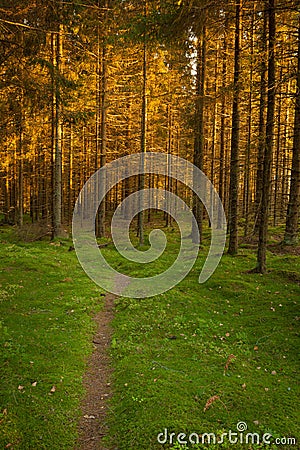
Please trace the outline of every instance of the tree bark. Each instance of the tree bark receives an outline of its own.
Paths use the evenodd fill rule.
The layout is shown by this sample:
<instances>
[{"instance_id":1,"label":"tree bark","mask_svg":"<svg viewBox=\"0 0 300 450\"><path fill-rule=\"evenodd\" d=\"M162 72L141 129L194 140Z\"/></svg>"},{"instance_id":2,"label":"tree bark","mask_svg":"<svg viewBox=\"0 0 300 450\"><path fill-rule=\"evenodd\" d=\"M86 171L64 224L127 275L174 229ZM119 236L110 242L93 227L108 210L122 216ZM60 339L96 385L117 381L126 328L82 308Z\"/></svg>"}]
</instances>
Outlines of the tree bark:
<instances>
[{"instance_id":1,"label":"tree bark","mask_svg":"<svg viewBox=\"0 0 300 450\"><path fill-rule=\"evenodd\" d=\"M268 11L269 25L269 34L268 38L269 46L268 71L268 86L267 109L266 132L266 139L264 159L263 170L263 181L260 212L259 235L259 240L257 256L257 267L256 269L258 273L266 273L266 250L267 244L268 218L270 198L271 178L271 169L273 153L274 123L275 97L275 51L276 29L275 4L275 0L266 1L266 7Z\"/></svg>"},{"instance_id":2,"label":"tree bark","mask_svg":"<svg viewBox=\"0 0 300 450\"><path fill-rule=\"evenodd\" d=\"M219 184L219 196L224 206L225 204L225 186L224 188L225 180L225 164L226 160L225 147L225 126L226 104L226 95L225 91L226 87L227 69L227 36L226 36L228 20L226 18L224 26L223 48L222 77L222 92L221 109L220 116L221 114L220 127L220 158L219 165L220 163ZM222 219L221 214L219 211L218 221L218 225L221 229L222 223L221 225Z\"/></svg>"},{"instance_id":3,"label":"tree bark","mask_svg":"<svg viewBox=\"0 0 300 450\"><path fill-rule=\"evenodd\" d=\"M146 151L147 135L147 45L146 28L144 31L143 54L143 76L142 99L141 126L141 139L140 144L141 158L140 162L141 168L141 172L139 176L138 185L138 190L143 191L145 185L144 162L144 155ZM138 213L138 232L140 246L144 244L144 212L143 210ZM143 193L140 193L140 208L144 208L144 198ZM144 16L146 19L147 13L147 3L145 0L144 9Z\"/></svg>"},{"instance_id":4,"label":"tree bark","mask_svg":"<svg viewBox=\"0 0 300 450\"><path fill-rule=\"evenodd\" d=\"M296 245L299 241L299 219L300 197L300 20L299 18L298 39L298 53L297 76L297 83L296 100L294 120L294 127L293 150L291 180L289 200L287 215L286 226L284 240L284 244L289 245Z\"/></svg>"},{"instance_id":5,"label":"tree bark","mask_svg":"<svg viewBox=\"0 0 300 450\"><path fill-rule=\"evenodd\" d=\"M193 162L195 166L203 171L204 134L204 100L205 88L206 66L206 27L204 22L198 42L197 53L197 79L196 94L197 96L196 101L194 131L194 153ZM196 220L196 225L193 221L191 236L193 242L197 242L198 232L200 243L202 242L202 219L203 209L201 201L197 195L193 194L193 213ZM199 180L195 172L193 181L196 188L199 184Z\"/></svg>"},{"instance_id":6,"label":"tree bark","mask_svg":"<svg viewBox=\"0 0 300 450\"><path fill-rule=\"evenodd\" d=\"M266 63L267 41L267 12L266 8L264 9L263 26L261 40L261 48L262 56L260 72L260 92L259 115L258 144L257 166L256 179L255 208L255 216L254 233L257 234L259 229L259 224L260 218L259 214L261 205L261 199L263 187L263 167L265 148L265 116L266 94L266 77L267 67Z\"/></svg>"},{"instance_id":7,"label":"tree bark","mask_svg":"<svg viewBox=\"0 0 300 450\"><path fill-rule=\"evenodd\" d=\"M234 87L233 98L232 121L231 148L230 175L229 202L230 213L229 220L229 244L228 253L232 255L237 254L238 248L238 208L239 186L239 140L240 116L239 112L240 68L240 15L241 9L240 0L237 0L236 5L235 37L234 66Z\"/></svg>"},{"instance_id":8,"label":"tree bark","mask_svg":"<svg viewBox=\"0 0 300 450\"><path fill-rule=\"evenodd\" d=\"M60 21L61 4L59 4L58 31L57 33L52 35L54 41L53 46L54 53L53 57L54 61L54 90L53 94L54 112L54 143L53 166L53 201L52 234L52 238L60 237L63 233L62 226L62 116L61 118L62 113L61 90L60 86L62 50L62 41L63 37L62 30L62 25Z\"/></svg>"},{"instance_id":9,"label":"tree bark","mask_svg":"<svg viewBox=\"0 0 300 450\"><path fill-rule=\"evenodd\" d=\"M105 167L106 163L107 145L107 53L106 44L104 41L102 50L101 85L101 122L100 145L100 168ZM105 227L106 205L105 197L99 206L98 215L98 237L105 237ZM105 186L101 186L101 189L105 190Z\"/></svg>"}]
</instances>

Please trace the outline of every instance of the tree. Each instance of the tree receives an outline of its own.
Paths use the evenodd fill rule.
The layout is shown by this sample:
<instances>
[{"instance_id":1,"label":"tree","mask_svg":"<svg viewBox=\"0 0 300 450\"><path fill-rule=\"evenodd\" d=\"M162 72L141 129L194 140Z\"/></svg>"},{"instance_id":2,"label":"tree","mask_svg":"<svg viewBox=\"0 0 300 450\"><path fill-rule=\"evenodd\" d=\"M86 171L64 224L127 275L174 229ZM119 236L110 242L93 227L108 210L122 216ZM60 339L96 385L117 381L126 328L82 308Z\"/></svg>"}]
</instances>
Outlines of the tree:
<instances>
[{"instance_id":1,"label":"tree","mask_svg":"<svg viewBox=\"0 0 300 450\"><path fill-rule=\"evenodd\" d=\"M236 0L235 31L235 39L234 62L234 77L233 94L232 117L231 149L230 177L229 204L230 211L229 222L229 242L228 253L232 255L236 254L238 250L238 208L239 186L239 130L240 126L239 105L240 77L240 21L241 7L240 0Z\"/></svg>"},{"instance_id":2,"label":"tree","mask_svg":"<svg viewBox=\"0 0 300 450\"><path fill-rule=\"evenodd\" d=\"M295 97L296 101L295 105L294 122L293 152L292 162L291 179L290 191L284 240L284 244L289 245L296 245L299 240L299 219L300 197L300 15L299 17L298 40L298 54L297 71L296 75L297 79L296 92Z\"/></svg>"},{"instance_id":3,"label":"tree","mask_svg":"<svg viewBox=\"0 0 300 450\"><path fill-rule=\"evenodd\" d=\"M144 162L144 155L146 151L147 137L147 35L146 31L147 9L147 2L148 1L144 0L144 17L143 44L143 51L142 80L143 85L142 88L142 99L141 122L141 133L140 142L141 162L140 160L141 168L141 174L140 172L139 177L140 205L141 210L138 214L138 233L140 246L144 244L144 197L143 192L145 185Z\"/></svg>"},{"instance_id":4,"label":"tree","mask_svg":"<svg viewBox=\"0 0 300 450\"><path fill-rule=\"evenodd\" d=\"M276 93L275 76L275 51L276 29L275 0L268 0L266 3L266 7L268 11L268 17L269 21L268 28L268 42L269 46L268 67L268 87L267 108L266 131L266 138L264 158L263 169L263 186L261 198L259 234L259 239L257 257L257 264L256 271L260 273L266 273L266 254L267 242L268 222L270 198L271 178L271 170L273 151L274 125L275 97Z\"/></svg>"},{"instance_id":5,"label":"tree","mask_svg":"<svg viewBox=\"0 0 300 450\"><path fill-rule=\"evenodd\" d=\"M204 97L205 89L206 45L206 31L205 20L202 18L203 24L198 38L197 49L197 64L196 87L196 102L194 124L194 151L193 160L194 166L203 171L204 136ZM200 243L202 239L202 223L203 207L198 195L193 195L193 213L196 220L193 223L191 235L193 242L197 242L198 233L199 233ZM197 175L193 182L197 188L199 181Z\"/></svg>"}]
</instances>

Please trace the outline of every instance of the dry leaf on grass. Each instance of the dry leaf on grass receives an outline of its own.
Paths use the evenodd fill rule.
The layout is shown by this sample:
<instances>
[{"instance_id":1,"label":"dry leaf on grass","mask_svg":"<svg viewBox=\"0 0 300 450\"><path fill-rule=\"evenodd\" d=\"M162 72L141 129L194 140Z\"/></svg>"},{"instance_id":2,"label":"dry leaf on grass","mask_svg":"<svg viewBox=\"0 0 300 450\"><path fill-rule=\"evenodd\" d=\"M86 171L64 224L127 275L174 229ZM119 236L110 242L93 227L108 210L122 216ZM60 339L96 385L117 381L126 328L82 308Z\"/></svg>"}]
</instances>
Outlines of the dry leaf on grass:
<instances>
[{"instance_id":1,"label":"dry leaf on grass","mask_svg":"<svg viewBox=\"0 0 300 450\"><path fill-rule=\"evenodd\" d=\"M54 393L56 390L56 389L55 385L53 385L50 391L50 393Z\"/></svg>"},{"instance_id":2,"label":"dry leaf on grass","mask_svg":"<svg viewBox=\"0 0 300 450\"><path fill-rule=\"evenodd\" d=\"M205 406L204 409L204 413L217 399L218 401L220 397L217 395L212 396L208 401L207 401Z\"/></svg>"},{"instance_id":3,"label":"dry leaf on grass","mask_svg":"<svg viewBox=\"0 0 300 450\"><path fill-rule=\"evenodd\" d=\"M224 374L225 376L225 372L228 370L229 366L231 363L236 357L235 355L231 354L228 357L228 358L224 368Z\"/></svg>"}]
</instances>

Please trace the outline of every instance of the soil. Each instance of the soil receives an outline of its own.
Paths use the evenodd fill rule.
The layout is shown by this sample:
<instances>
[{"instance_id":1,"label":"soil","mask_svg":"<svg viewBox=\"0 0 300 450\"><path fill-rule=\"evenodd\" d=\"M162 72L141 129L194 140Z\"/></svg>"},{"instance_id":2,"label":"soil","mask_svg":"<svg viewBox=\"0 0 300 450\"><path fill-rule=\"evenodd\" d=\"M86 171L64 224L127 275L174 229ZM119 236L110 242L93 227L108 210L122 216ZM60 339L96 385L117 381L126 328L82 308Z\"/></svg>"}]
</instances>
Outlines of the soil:
<instances>
[{"instance_id":1,"label":"soil","mask_svg":"<svg viewBox=\"0 0 300 450\"><path fill-rule=\"evenodd\" d=\"M107 426L106 419L108 406L107 403L112 394L111 387L112 368L109 353L109 349L112 333L111 324L114 314L114 303L115 295L108 293L104 299L104 307L94 318L97 325L97 331L93 338L94 350L88 362L88 366L83 381L86 391L86 395L81 405L82 415L79 424L79 436L76 450L109 450L103 443L103 438L107 433Z\"/></svg>"}]
</instances>

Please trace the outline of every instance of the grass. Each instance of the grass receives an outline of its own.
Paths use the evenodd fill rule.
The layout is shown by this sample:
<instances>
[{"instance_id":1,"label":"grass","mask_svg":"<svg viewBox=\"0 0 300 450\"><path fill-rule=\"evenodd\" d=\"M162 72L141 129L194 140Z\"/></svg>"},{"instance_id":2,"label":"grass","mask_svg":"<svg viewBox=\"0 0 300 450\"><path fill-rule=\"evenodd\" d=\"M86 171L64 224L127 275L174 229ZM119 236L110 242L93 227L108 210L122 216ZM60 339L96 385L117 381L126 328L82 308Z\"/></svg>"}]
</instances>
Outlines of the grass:
<instances>
[{"instance_id":1,"label":"grass","mask_svg":"<svg viewBox=\"0 0 300 450\"><path fill-rule=\"evenodd\" d=\"M112 355L115 367L114 378L114 395L111 406L113 412L110 417L110 438L119 449L130 450L169 448L184 449L189 447L176 443L176 437L181 431L188 436L192 433L214 433L219 436L224 432L237 431L237 423L243 421L247 423L248 431L261 434L270 433L276 438L289 437L299 437L299 392L297 388L297 378L299 347L298 340L299 258L294 256L275 256L268 254L269 273L263 276L246 272L255 266L254 251L242 247L238 256L233 258L225 255L215 274L202 286L197 282L209 241L210 234L206 233L205 244L198 261L186 279L170 291L156 297L142 300L120 298L117 302L117 312L114 324L114 338L112 344ZM121 272L128 270L128 265L112 249L104 250ZM171 254L178 243L175 232L168 235L169 249ZM158 444L157 435L167 429L168 434L165 445ZM158 271L165 270L167 262L162 257L156 267ZM148 268L139 265L139 276L149 276ZM222 445L214 444L210 448L232 448L228 441ZM243 443L234 448L263 448ZM204 411L207 401L215 398L212 404ZM207 445L193 445L192 448L208 448ZM228 369L223 371L228 360Z\"/></svg>"},{"instance_id":2,"label":"grass","mask_svg":"<svg viewBox=\"0 0 300 450\"><path fill-rule=\"evenodd\" d=\"M73 449L77 434L77 423L79 415L79 402L83 395L82 378L87 354L91 351L91 337L94 329L92 317L101 306L100 290L86 276L80 267L73 252L67 252L71 241L65 240L61 243L37 242L28 244L17 241L9 228L1 228L0 273L1 277L0 294L1 395L0 408L0 448L29 449Z\"/></svg>"},{"instance_id":3,"label":"grass","mask_svg":"<svg viewBox=\"0 0 300 450\"><path fill-rule=\"evenodd\" d=\"M236 431L237 422L246 421L249 432L269 433L276 437L299 437L299 396L297 373L299 367L298 320L300 285L299 256L267 254L269 271L265 276L247 273L255 264L254 249L241 246L239 255L235 257L224 256L214 275L202 286L197 281L209 244L209 232L205 231L204 243L197 262L188 276L173 289L156 297L141 300L117 298L111 354L114 367L113 396L110 405L108 447L121 450L166 449L185 449L190 447L176 443L178 433L216 433L219 437L223 432ZM1 360L0 448L29 449L74 449L80 401L83 395L82 380L86 357L91 351L91 337L94 329L91 317L101 306L101 291L85 275L77 262L75 252L67 252L71 241L63 240L61 245L46 241L27 243L17 241L10 228L1 228L0 266ZM145 265L129 263L117 253L112 244L102 250L109 262L120 272L142 277L162 272L176 256L179 245L177 230L170 228L168 232L168 251L154 264ZM189 448L255 449L263 446L243 444L230 445L226 439L224 444L194 445ZM162 446L156 439L166 428L168 432L167 442ZM288 445L282 447L274 445L266 448L298 448ZM272 242L276 240L276 230L272 230ZM212 403L204 410L209 399Z\"/></svg>"}]
</instances>

